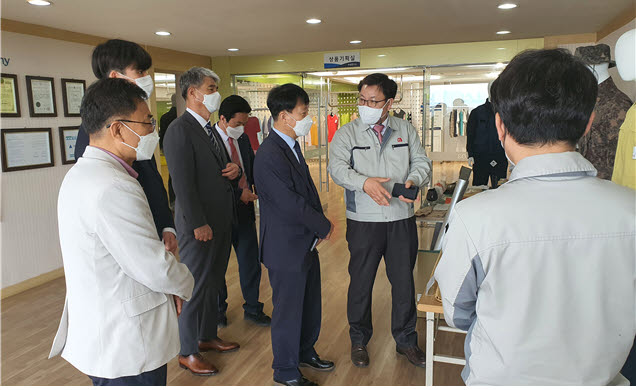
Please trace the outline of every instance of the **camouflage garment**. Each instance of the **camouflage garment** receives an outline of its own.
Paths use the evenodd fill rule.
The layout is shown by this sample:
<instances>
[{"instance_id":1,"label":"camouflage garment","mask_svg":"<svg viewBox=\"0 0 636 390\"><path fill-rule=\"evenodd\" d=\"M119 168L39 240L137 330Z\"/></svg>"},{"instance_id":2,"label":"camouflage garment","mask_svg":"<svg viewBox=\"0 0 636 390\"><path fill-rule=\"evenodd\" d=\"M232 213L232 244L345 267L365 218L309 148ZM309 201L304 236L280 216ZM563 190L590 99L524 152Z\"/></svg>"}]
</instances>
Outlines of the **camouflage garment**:
<instances>
[{"instance_id":1,"label":"camouflage garment","mask_svg":"<svg viewBox=\"0 0 636 390\"><path fill-rule=\"evenodd\" d=\"M579 148L582 155L593 164L598 171L597 177L602 179L611 180L614 164L615 156L620 128L625 119L626 114L632 104L628 96L618 89L613 81L611 77L599 84L598 89L598 96L595 110L596 116L589 134L579 141Z\"/></svg>"}]
</instances>

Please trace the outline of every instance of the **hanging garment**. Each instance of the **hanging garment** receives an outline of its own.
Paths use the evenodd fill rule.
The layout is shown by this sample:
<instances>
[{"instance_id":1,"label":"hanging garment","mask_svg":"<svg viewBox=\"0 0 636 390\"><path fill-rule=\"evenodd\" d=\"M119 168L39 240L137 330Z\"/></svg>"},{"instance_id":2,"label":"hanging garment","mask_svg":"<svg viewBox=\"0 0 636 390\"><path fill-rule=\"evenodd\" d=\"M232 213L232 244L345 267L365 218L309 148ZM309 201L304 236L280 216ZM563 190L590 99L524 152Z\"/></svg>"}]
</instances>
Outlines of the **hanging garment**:
<instances>
[{"instance_id":1,"label":"hanging garment","mask_svg":"<svg viewBox=\"0 0 636 390\"><path fill-rule=\"evenodd\" d=\"M489 178L493 175L497 177L493 181L494 186L498 180L507 176L507 172L508 162L503 149L499 140L495 123L495 114L492 105L488 99L485 103L472 110L469 116L466 128L467 138L466 149L469 159L471 156L475 160L473 168L473 185L487 185Z\"/></svg>"},{"instance_id":2,"label":"hanging garment","mask_svg":"<svg viewBox=\"0 0 636 390\"><path fill-rule=\"evenodd\" d=\"M595 108L596 116L589 133L579 141L579 148L582 155L595 166L598 172L597 177L602 179L611 180L621 124L625 121L626 113L631 108L632 103L628 96L618 89L613 81L611 77L598 85L598 93L597 102Z\"/></svg>"},{"instance_id":3,"label":"hanging garment","mask_svg":"<svg viewBox=\"0 0 636 390\"><path fill-rule=\"evenodd\" d=\"M393 116L398 117L396 118L404 119L406 112L400 108L393 111Z\"/></svg>"},{"instance_id":4,"label":"hanging garment","mask_svg":"<svg viewBox=\"0 0 636 390\"><path fill-rule=\"evenodd\" d=\"M636 104L633 104L627 113L626 118L620 129L612 180L616 183L623 186L629 187L636 190Z\"/></svg>"},{"instance_id":5,"label":"hanging garment","mask_svg":"<svg viewBox=\"0 0 636 390\"><path fill-rule=\"evenodd\" d=\"M312 125L310 129L310 135L309 137L305 137L307 145L310 146L317 146L318 144L317 139L318 141L318 121L316 116L312 116Z\"/></svg>"},{"instance_id":6,"label":"hanging garment","mask_svg":"<svg viewBox=\"0 0 636 390\"><path fill-rule=\"evenodd\" d=\"M344 113L340 115L339 125L342 126L350 122L350 113Z\"/></svg>"},{"instance_id":7,"label":"hanging garment","mask_svg":"<svg viewBox=\"0 0 636 390\"><path fill-rule=\"evenodd\" d=\"M328 117L328 142L331 142L333 137L338 129L339 127L339 117L336 115L330 114Z\"/></svg>"},{"instance_id":8,"label":"hanging garment","mask_svg":"<svg viewBox=\"0 0 636 390\"><path fill-rule=\"evenodd\" d=\"M260 145L258 133L261 132L261 127L259 119L256 117L250 117L247 122L244 128L244 132L248 137L250 141L250 145L255 152L257 151Z\"/></svg>"}]
</instances>

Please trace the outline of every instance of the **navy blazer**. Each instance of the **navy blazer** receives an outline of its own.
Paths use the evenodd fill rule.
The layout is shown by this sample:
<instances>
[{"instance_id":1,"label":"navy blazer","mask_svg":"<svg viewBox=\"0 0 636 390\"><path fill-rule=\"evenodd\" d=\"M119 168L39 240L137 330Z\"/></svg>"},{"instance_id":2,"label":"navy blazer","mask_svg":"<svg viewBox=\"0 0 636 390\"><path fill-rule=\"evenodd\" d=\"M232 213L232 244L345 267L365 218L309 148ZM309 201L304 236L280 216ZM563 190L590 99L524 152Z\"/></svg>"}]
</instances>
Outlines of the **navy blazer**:
<instances>
[{"instance_id":1,"label":"navy blazer","mask_svg":"<svg viewBox=\"0 0 636 390\"><path fill-rule=\"evenodd\" d=\"M319 196L306 164L300 164L287 143L276 132L271 132L261 145L255 157L254 168L254 178L259 197L260 213L260 258L267 268L296 272L308 270L312 257L307 256L315 237L326 238L331 228L331 224L324 214Z\"/></svg>"},{"instance_id":2,"label":"navy blazer","mask_svg":"<svg viewBox=\"0 0 636 390\"><path fill-rule=\"evenodd\" d=\"M163 180L157 168L154 156L150 160L144 161L135 161L131 167L139 174L137 179L142 187L147 198L159 237L162 238L164 228L175 228L175 225L172 213L169 207L168 197L163 182ZM79 130L75 147L75 152L76 160L80 158L89 144L89 137L81 124Z\"/></svg>"}]
</instances>

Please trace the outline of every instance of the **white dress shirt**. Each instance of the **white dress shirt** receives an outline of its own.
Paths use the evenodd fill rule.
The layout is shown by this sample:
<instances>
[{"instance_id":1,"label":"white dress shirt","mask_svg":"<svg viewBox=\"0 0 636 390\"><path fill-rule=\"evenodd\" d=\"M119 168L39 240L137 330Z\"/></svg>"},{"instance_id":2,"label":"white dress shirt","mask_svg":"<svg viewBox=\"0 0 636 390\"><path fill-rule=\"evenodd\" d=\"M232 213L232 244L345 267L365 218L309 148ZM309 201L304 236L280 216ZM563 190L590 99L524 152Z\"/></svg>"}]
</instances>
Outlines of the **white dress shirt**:
<instances>
[{"instance_id":1,"label":"white dress shirt","mask_svg":"<svg viewBox=\"0 0 636 390\"><path fill-rule=\"evenodd\" d=\"M243 160L237 140L230 137L216 124L215 126L216 130L222 139L224 143L226 149L231 161L231 150L229 142L233 143L237 151L239 157L240 165L241 168L244 173L245 171Z\"/></svg>"},{"instance_id":2,"label":"white dress shirt","mask_svg":"<svg viewBox=\"0 0 636 390\"><path fill-rule=\"evenodd\" d=\"M204 129L208 135L210 135L209 131L206 129L205 128L206 124L209 123L209 120L204 119L204 118L190 108L187 108L186 111L190 113L201 125Z\"/></svg>"}]
</instances>

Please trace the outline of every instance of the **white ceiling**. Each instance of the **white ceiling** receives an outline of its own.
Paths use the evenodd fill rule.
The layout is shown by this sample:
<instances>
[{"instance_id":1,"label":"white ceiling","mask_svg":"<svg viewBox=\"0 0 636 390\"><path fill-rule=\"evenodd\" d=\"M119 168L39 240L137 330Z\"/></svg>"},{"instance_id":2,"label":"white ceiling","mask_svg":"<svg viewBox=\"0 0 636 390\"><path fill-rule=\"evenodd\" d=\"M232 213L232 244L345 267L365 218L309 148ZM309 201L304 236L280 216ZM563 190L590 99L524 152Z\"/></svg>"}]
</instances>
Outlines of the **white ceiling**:
<instances>
[{"instance_id":1,"label":"white ceiling","mask_svg":"<svg viewBox=\"0 0 636 390\"><path fill-rule=\"evenodd\" d=\"M210 56L283 54L301 52L371 48L440 43L481 41L543 37L549 35L586 33L598 31L621 13L630 9L635 0L320 0L106 0L54 0L51 7L38 7L27 4L25 0L2 0L1 13L3 18L111 38L122 38L145 44ZM505 11L496 7L503 2L518 3L518 8ZM311 25L304 22L309 18L322 18L323 24ZM160 29L170 31L173 36L161 37L153 34ZM501 36L494 34L500 30L511 30L511 34ZM364 42L359 45L352 45L347 42L358 39ZM231 53L226 50L233 47L240 48L239 52Z\"/></svg>"}]
</instances>

